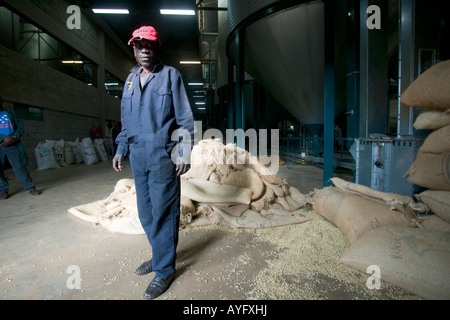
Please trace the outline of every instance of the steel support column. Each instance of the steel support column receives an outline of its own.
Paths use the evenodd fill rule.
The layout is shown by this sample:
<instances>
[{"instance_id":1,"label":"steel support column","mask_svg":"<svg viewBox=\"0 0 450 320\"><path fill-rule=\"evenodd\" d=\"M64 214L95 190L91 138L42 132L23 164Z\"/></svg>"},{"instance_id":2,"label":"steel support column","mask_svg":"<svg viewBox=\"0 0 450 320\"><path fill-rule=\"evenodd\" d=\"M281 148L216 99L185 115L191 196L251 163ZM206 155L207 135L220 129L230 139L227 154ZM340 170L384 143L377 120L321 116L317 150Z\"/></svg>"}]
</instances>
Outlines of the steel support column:
<instances>
[{"instance_id":1,"label":"steel support column","mask_svg":"<svg viewBox=\"0 0 450 320\"><path fill-rule=\"evenodd\" d=\"M348 17L347 24L347 94L346 98L347 100L347 108L346 112L347 118L347 138L360 138L359 129L359 119L360 97L360 14L359 16L360 8L360 0L347 0L347 13Z\"/></svg>"},{"instance_id":2,"label":"steel support column","mask_svg":"<svg viewBox=\"0 0 450 320\"><path fill-rule=\"evenodd\" d=\"M325 21L326 21L324 30L325 48L325 66L324 89L324 139L323 186L326 187L331 185L330 179L333 178L334 160L334 151L335 101L336 92L335 91L335 77L336 73L335 62L335 10L336 0L325 0Z\"/></svg>"},{"instance_id":3,"label":"steel support column","mask_svg":"<svg viewBox=\"0 0 450 320\"><path fill-rule=\"evenodd\" d=\"M359 117L360 128L359 133L361 138L369 138L369 134L386 134L388 130L389 103L388 98L388 87L389 85L388 72L388 0L360 0L360 111L360 119ZM373 5L380 10L381 17L381 29L369 29L367 24L369 17L372 17L373 13L368 14L367 9Z\"/></svg>"},{"instance_id":4,"label":"steel support column","mask_svg":"<svg viewBox=\"0 0 450 320\"><path fill-rule=\"evenodd\" d=\"M397 132L398 137L413 136L413 115L414 111L412 107L401 104L400 96L409 86L414 81L415 73L415 39L414 35L415 31L415 0L399 0L400 6L399 33L399 86Z\"/></svg>"},{"instance_id":5,"label":"steel support column","mask_svg":"<svg viewBox=\"0 0 450 320\"><path fill-rule=\"evenodd\" d=\"M235 129L241 129L245 132L245 60L244 43L245 29L239 29L235 34L235 58L236 72L235 95ZM242 139L237 139L237 146L241 148L245 149L245 142L242 136Z\"/></svg>"},{"instance_id":6,"label":"steel support column","mask_svg":"<svg viewBox=\"0 0 450 320\"><path fill-rule=\"evenodd\" d=\"M228 96L226 107L227 105L227 129L232 129L234 128L235 118L235 112L234 89L236 85L235 83L234 76L234 65L233 63L230 59L228 62L228 89L227 87L228 92Z\"/></svg>"}]
</instances>

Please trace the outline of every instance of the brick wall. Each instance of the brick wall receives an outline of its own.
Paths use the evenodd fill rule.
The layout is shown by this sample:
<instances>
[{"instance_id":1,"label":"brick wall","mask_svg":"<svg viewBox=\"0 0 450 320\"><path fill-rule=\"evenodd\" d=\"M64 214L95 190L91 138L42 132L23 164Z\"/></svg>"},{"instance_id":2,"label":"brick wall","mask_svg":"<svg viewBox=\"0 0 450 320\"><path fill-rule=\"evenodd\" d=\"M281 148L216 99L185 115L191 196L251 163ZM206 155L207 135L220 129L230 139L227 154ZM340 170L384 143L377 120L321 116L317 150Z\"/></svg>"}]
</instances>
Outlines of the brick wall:
<instances>
[{"instance_id":1,"label":"brick wall","mask_svg":"<svg viewBox=\"0 0 450 320\"><path fill-rule=\"evenodd\" d=\"M89 136L90 128L95 125L105 128L105 120L120 121L120 100L106 93L102 82L96 88L28 58L0 45L0 94L7 101L4 107L14 109L15 103L38 107L43 109L43 121L22 119L26 130L22 140L30 161L30 167L35 168L36 164L34 149L38 143L47 139L73 141L77 138L81 139ZM79 30L68 30L66 26L66 8L71 4L65 1L39 0L31 1L6 1L15 13L22 15L55 37L65 42L93 61L98 64L98 74L104 73L105 69L120 79L124 81L134 63L132 56L127 53L126 44L118 43L117 38L106 36L102 28L96 25L93 20L83 14L81 21L83 27Z\"/></svg>"}]
</instances>

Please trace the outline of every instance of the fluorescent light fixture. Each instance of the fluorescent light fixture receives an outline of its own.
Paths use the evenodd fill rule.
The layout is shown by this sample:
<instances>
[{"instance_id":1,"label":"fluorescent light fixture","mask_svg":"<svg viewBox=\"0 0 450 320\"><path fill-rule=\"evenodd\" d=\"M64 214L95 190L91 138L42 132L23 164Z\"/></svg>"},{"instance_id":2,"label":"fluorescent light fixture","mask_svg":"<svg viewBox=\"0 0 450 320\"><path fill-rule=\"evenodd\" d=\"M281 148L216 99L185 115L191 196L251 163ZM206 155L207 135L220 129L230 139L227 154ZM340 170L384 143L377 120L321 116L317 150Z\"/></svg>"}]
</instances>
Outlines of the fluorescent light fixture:
<instances>
[{"instance_id":1,"label":"fluorescent light fixture","mask_svg":"<svg viewBox=\"0 0 450 320\"><path fill-rule=\"evenodd\" d=\"M193 10L188 10L170 9L160 9L160 13L162 14L169 15L195 15L195 11Z\"/></svg>"},{"instance_id":2,"label":"fluorescent light fixture","mask_svg":"<svg viewBox=\"0 0 450 320\"><path fill-rule=\"evenodd\" d=\"M197 110L206 110L206 108L197 108Z\"/></svg>"},{"instance_id":3,"label":"fluorescent light fixture","mask_svg":"<svg viewBox=\"0 0 450 320\"><path fill-rule=\"evenodd\" d=\"M129 11L126 9L92 9L94 13L101 14L129 14Z\"/></svg>"},{"instance_id":4,"label":"fluorescent light fixture","mask_svg":"<svg viewBox=\"0 0 450 320\"><path fill-rule=\"evenodd\" d=\"M194 104L199 105L204 105L207 103L203 102L197 102Z\"/></svg>"},{"instance_id":5,"label":"fluorescent light fixture","mask_svg":"<svg viewBox=\"0 0 450 320\"><path fill-rule=\"evenodd\" d=\"M201 61L180 61L180 64L201 64Z\"/></svg>"},{"instance_id":6,"label":"fluorescent light fixture","mask_svg":"<svg viewBox=\"0 0 450 320\"><path fill-rule=\"evenodd\" d=\"M83 61L75 60L62 60L61 62L65 64L83 64Z\"/></svg>"},{"instance_id":7,"label":"fluorescent light fixture","mask_svg":"<svg viewBox=\"0 0 450 320\"><path fill-rule=\"evenodd\" d=\"M188 83L189 86L202 86L205 84L201 83Z\"/></svg>"},{"instance_id":8,"label":"fluorescent light fixture","mask_svg":"<svg viewBox=\"0 0 450 320\"><path fill-rule=\"evenodd\" d=\"M196 95L197 96L193 96L193 98L206 98L204 96L200 96Z\"/></svg>"}]
</instances>

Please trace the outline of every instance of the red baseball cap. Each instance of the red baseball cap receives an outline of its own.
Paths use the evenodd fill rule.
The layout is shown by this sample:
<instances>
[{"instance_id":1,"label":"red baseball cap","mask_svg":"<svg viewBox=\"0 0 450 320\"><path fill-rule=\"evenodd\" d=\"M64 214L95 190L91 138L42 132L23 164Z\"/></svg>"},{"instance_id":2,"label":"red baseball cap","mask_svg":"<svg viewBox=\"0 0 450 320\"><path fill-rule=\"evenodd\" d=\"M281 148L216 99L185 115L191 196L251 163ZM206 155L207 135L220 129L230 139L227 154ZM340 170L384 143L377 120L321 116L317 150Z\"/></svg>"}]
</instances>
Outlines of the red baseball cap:
<instances>
[{"instance_id":1,"label":"red baseball cap","mask_svg":"<svg viewBox=\"0 0 450 320\"><path fill-rule=\"evenodd\" d=\"M132 38L128 41L128 45L132 44L134 41L139 40L146 39L152 41L158 41L159 45L161 45L161 40L159 35L155 28L151 26L142 26L134 31L132 35Z\"/></svg>"}]
</instances>

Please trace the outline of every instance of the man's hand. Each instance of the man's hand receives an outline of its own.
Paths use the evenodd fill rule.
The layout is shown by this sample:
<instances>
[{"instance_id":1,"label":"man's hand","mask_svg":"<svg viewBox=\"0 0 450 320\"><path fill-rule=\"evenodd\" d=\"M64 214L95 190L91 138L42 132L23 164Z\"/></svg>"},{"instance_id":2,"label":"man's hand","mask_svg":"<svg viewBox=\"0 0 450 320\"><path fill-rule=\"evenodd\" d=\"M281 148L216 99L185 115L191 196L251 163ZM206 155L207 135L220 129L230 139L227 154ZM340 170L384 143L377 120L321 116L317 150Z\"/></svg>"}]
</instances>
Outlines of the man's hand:
<instances>
[{"instance_id":1,"label":"man's hand","mask_svg":"<svg viewBox=\"0 0 450 320\"><path fill-rule=\"evenodd\" d=\"M0 145L0 146L7 147L15 143L17 141L13 138L15 137L9 136L5 136Z\"/></svg>"},{"instance_id":2,"label":"man's hand","mask_svg":"<svg viewBox=\"0 0 450 320\"><path fill-rule=\"evenodd\" d=\"M186 164L182 158L178 158L177 160L176 169L177 176L180 176L187 172L189 170L190 166L189 164Z\"/></svg>"},{"instance_id":3,"label":"man's hand","mask_svg":"<svg viewBox=\"0 0 450 320\"><path fill-rule=\"evenodd\" d=\"M112 161L113 167L116 172L121 172L124 168L123 164L122 166L122 162L124 158L125 157L121 154L116 154L113 159Z\"/></svg>"}]
</instances>

